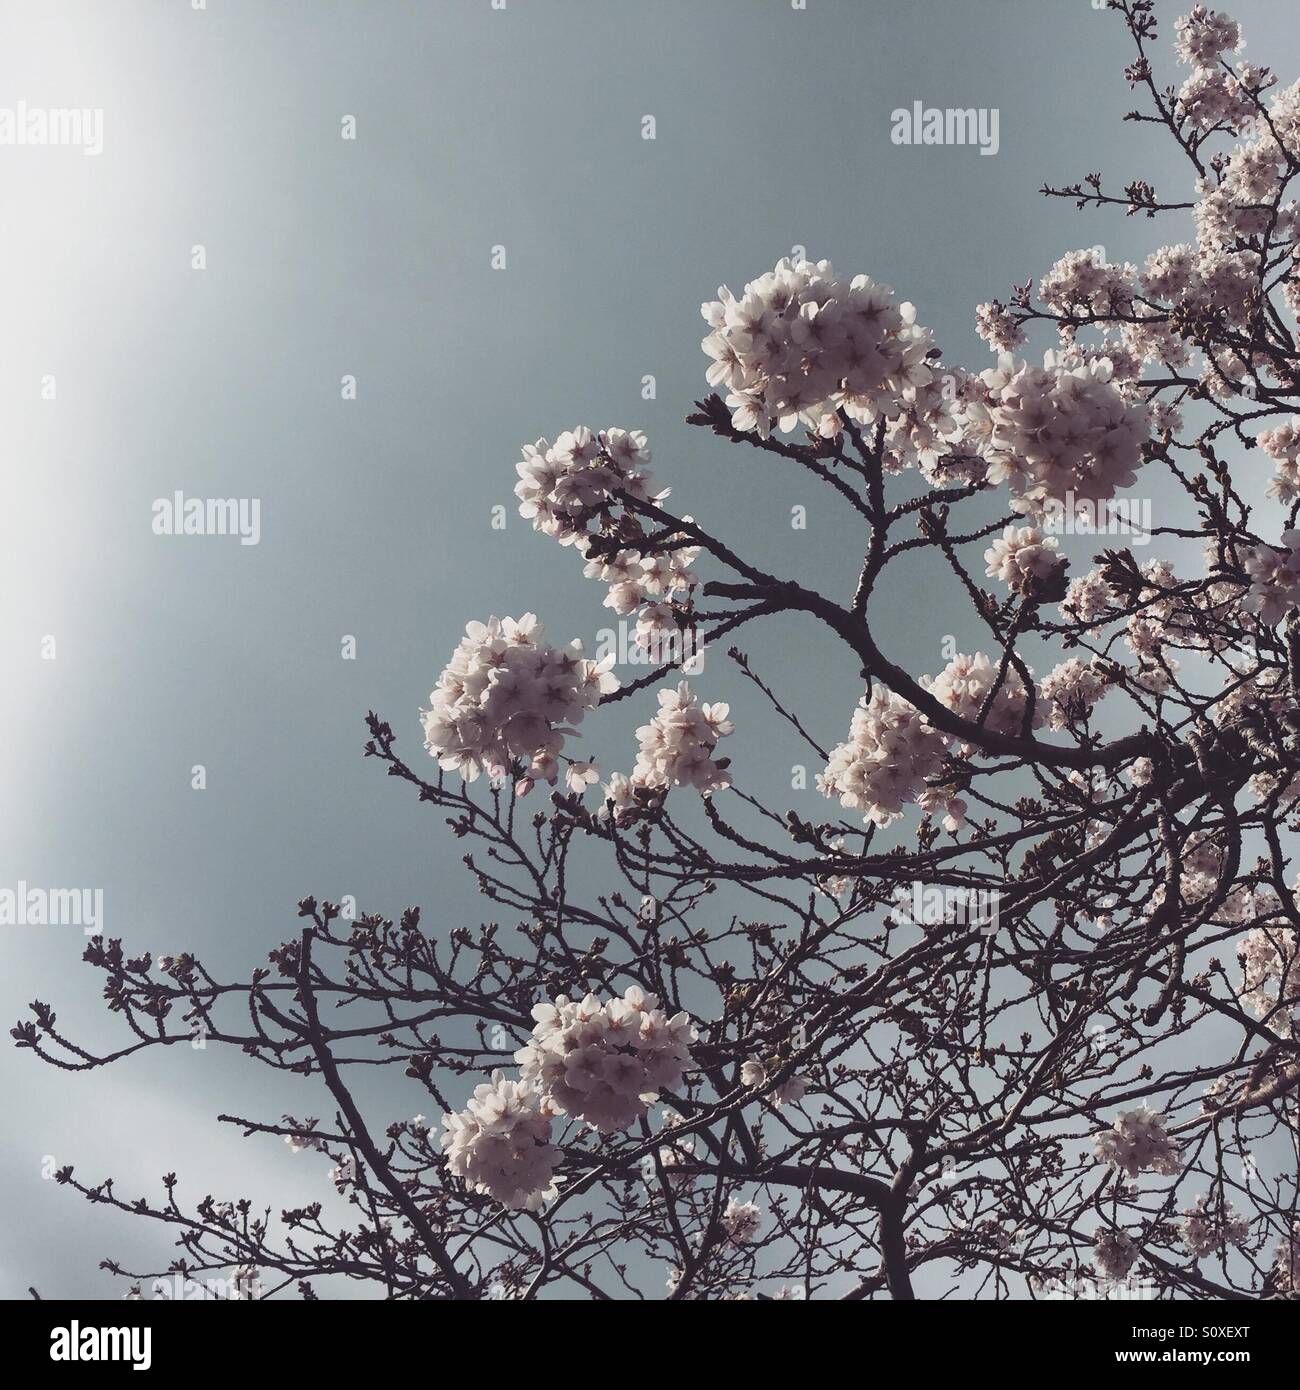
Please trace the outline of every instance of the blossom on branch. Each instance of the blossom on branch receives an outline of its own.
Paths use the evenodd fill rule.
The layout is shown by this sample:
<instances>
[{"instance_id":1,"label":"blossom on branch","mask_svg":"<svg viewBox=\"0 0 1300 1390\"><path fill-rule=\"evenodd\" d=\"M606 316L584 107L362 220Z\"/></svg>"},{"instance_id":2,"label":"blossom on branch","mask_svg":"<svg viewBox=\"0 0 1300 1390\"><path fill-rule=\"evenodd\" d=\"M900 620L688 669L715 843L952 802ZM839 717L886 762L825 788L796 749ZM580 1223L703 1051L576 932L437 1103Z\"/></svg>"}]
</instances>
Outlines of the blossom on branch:
<instances>
[{"instance_id":1,"label":"blossom on branch","mask_svg":"<svg viewBox=\"0 0 1300 1390\"><path fill-rule=\"evenodd\" d=\"M551 1142L551 1119L539 1105L534 1089L528 1081L513 1082L497 1071L490 1082L478 1085L465 1111L442 1116L445 1131L440 1139L451 1171L475 1191L489 1195L507 1209L536 1210L556 1193L552 1178L561 1153Z\"/></svg>"},{"instance_id":2,"label":"blossom on branch","mask_svg":"<svg viewBox=\"0 0 1300 1390\"><path fill-rule=\"evenodd\" d=\"M1098 1135L1094 1143L1097 1160L1110 1164L1134 1179L1147 1170L1163 1175L1176 1174L1180 1169L1180 1150L1178 1144L1166 1133L1163 1117L1142 1106L1116 1117L1111 1128Z\"/></svg>"},{"instance_id":3,"label":"blossom on branch","mask_svg":"<svg viewBox=\"0 0 1300 1390\"><path fill-rule=\"evenodd\" d=\"M658 997L632 985L622 996L603 1004L592 994L577 1002L560 995L553 1004L537 1005L531 1013L536 1022L531 1043L515 1054L524 1081L536 1085L546 1104L555 1112L578 1118L605 1134L623 1131L641 1117L662 1091L678 1088L691 1061L690 1045L697 1037L685 1012L669 1018L659 1006Z\"/></svg>"},{"instance_id":4,"label":"blossom on branch","mask_svg":"<svg viewBox=\"0 0 1300 1390\"><path fill-rule=\"evenodd\" d=\"M426 747L444 769L456 771L469 782L485 771L492 777L504 777L514 763L523 763L530 778L554 782L558 775L557 758L567 737L604 695L618 688L611 656L597 662L583 658L577 640L564 649L544 643L542 626L531 613L516 620L491 618L486 624L472 621L430 696L430 707L422 716Z\"/></svg>"}]
</instances>

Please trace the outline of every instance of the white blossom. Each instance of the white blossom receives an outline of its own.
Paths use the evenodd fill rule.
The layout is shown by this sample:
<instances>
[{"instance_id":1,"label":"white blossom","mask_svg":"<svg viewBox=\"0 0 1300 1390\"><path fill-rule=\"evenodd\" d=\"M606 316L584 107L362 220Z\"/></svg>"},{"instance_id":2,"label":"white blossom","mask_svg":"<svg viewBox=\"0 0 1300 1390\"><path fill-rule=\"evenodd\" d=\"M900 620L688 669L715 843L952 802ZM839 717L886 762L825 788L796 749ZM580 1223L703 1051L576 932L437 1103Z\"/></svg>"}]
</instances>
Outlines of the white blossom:
<instances>
[{"instance_id":1,"label":"white blossom","mask_svg":"<svg viewBox=\"0 0 1300 1390\"><path fill-rule=\"evenodd\" d=\"M739 1245L752 1243L757 1237L762 1225L762 1213L759 1207L752 1203L742 1203L733 1198L729 1202L723 1214L722 1221L727 1238L731 1243Z\"/></svg>"},{"instance_id":2,"label":"white blossom","mask_svg":"<svg viewBox=\"0 0 1300 1390\"><path fill-rule=\"evenodd\" d=\"M1198 1195L1194 1200L1193 1205L1184 1211L1179 1231L1183 1242L1195 1258L1199 1259L1222 1250L1231 1245L1240 1245L1247 1237L1247 1224L1229 1207L1221 1214L1211 1210L1206 1195Z\"/></svg>"},{"instance_id":3,"label":"white blossom","mask_svg":"<svg viewBox=\"0 0 1300 1390\"><path fill-rule=\"evenodd\" d=\"M1238 949L1243 971L1240 992L1241 1000L1276 1033L1284 1038L1300 1031L1300 956L1295 929L1275 924L1255 928L1241 940Z\"/></svg>"},{"instance_id":4,"label":"white blossom","mask_svg":"<svg viewBox=\"0 0 1300 1390\"><path fill-rule=\"evenodd\" d=\"M1002 536L994 540L984 556L987 577L999 579L1015 592L1027 593L1039 582L1061 572L1068 562L1057 552L1058 542L1056 536L1046 537L1037 527L1029 526L1018 528L1013 525L1006 528Z\"/></svg>"},{"instance_id":5,"label":"white blossom","mask_svg":"<svg viewBox=\"0 0 1300 1390\"><path fill-rule=\"evenodd\" d=\"M467 1182L474 1191L486 1194L508 1209L536 1210L556 1193L553 1174L561 1151L550 1143L552 1118L540 1106L535 1088L528 1080L512 1081L497 1070L490 1081L477 1086L465 1111L443 1115L441 1144L446 1153L450 1171Z\"/></svg>"},{"instance_id":6,"label":"white blossom","mask_svg":"<svg viewBox=\"0 0 1300 1390\"><path fill-rule=\"evenodd\" d=\"M860 811L867 821L884 826L902 814L903 805L924 793L927 779L938 774L947 742L908 702L877 685L869 700L860 701L852 720L848 739L831 750L825 771L817 775L816 784L823 795L836 798L844 808Z\"/></svg>"},{"instance_id":7,"label":"white blossom","mask_svg":"<svg viewBox=\"0 0 1300 1390\"><path fill-rule=\"evenodd\" d=\"M767 436L774 428L788 433L801 424L817 430L826 416L840 409L852 420L864 424L899 414L904 391L929 384L933 372L927 359L932 343L928 331L916 325L913 305L895 301L892 291L861 274L848 281L836 276L829 261L780 260L773 270L748 283L739 298L723 287L718 299L701 306L712 331L702 346L712 362L707 374L710 385L726 392L735 430Z\"/></svg>"},{"instance_id":8,"label":"white blossom","mask_svg":"<svg viewBox=\"0 0 1300 1390\"><path fill-rule=\"evenodd\" d=\"M557 756L587 711L618 686L611 655L598 662L583 658L579 641L560 649L544 643L542 626L531 613L517 619L492 617L486 624L472 621L430 696L430 708L422 713L426 747L444 769L457 771L467 782L476 779L483 770L493 777L504 777L513 763L523 763L528 778L554 782L558 775Z\"/></svg>"},{"instance_id":9,"label":"white blossom","mask_svg":"<svg viewBox=\"0 0 1300 1390\"><path fill-rule=\"evenodd\" d=\"M1096 659L1085 662L1077 658L1070 658L1057 666L1044 677L1039 687L1039 695L1048 708L1046 723L1049 728L1060 729L1074 723L1082 723L1088 718L1092 709L1105 694L1108 687Z\"/></svg>"},{"instance_id":10,"label":"white blossom","mask_svg":"<svg viewBox=\"0 0 1300 1390\"><path fill-rule=\"evenodd\" d=\"M1138 1257L1138 1248L1131 1238L1123 1231L1102 1228L1095 1233L1093 1239L1093 1263L1100 1275L1112 1281L1124 1280Z\"/></svg>"},{"instance_id":11,"label":"white blossom","mask_svg":"<svg viewBox=\"0 0 1300 1390\"><path fill-rule=\"evenodd\" d=\"M1300 530L1291 529L1282 534L1280 547L1264 545L1249 548L1243 554L1244 567L1251 581L1251 587L1244 600L1244 606L1269 626L1275 625L1291 607L1300 602Z\"/></svg>"},{"instance_id":12,"label":"white blossom","mask_svg":"<svg viewBox=\"0 0 1300 1390\"><path fill-rule=\"evenodd\" d=\"M524 1081L534 1084L550 1109L584 1121L603 1133L623 1131L642 1116L663 1090L678 1088L691 1061L690 1046L696 1035L685 1012L669 1018L659 1006L658 997L631 985L622 996L603 1004L592 993L576 1003L561 994L553 1004L540 1004L531 1011L536 1024L530 1043L515 1054Z\"/></svg>"},{"instance_id":13,"label":"white blossom","mask_svg":"<svg viewBox=\"0 0 1300 1390\"><path fill-rule=\"evenodd\" d=\"M659 711L650 723L638 728L639 751L631 777L632 786L656 790L690 785L705 794L730 785L731 776L714 758L718 739L732 733L734 727L729 718L729 707L724 703L700 704L688 682L682 682L674 689L661 690L658 695Z\"/></svg>"},{"instance_id":14,"label":"white blossom","mask_svg":"<svg viewBox=\"0 0 1300 1390\"><path fill-rule=\"evenodd\" d=\"M1139 1107L1134 1111L1122 1113L1114 1121L1111 1128L1098 1135L1095 1142L1096 1159L1119 1169L1133 1179L1147 1169L1162 1175L1174 1175L1179 1171L1180 1147L1167 1133L1162 1117L1145 1107Z\"/></svg>"}]
</instances>

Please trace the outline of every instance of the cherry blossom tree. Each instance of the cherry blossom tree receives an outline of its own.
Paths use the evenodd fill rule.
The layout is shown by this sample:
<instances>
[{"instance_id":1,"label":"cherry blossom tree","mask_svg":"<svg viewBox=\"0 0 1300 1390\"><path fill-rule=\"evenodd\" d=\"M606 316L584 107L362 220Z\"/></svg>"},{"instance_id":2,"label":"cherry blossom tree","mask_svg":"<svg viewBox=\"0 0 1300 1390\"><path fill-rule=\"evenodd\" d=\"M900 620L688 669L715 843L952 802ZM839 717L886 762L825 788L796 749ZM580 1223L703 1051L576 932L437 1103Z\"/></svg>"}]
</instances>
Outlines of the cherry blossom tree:
<instances>
[{"instance_id":1,"label":"cherry blossom tree","mask_svg":"<svg viewBox=\"0 0 1300 1390\"><path fill-rule=\"evenodd\" d=\"M1297 1140L1300 1123L1300 912L1291 850L1300 812L1300 208L1289 190L1300 167L1300 87L1238 58L1239 25L1199 4L1173 26L1180 80L1162 86L1163 43L1150 0L1112 0L1136 50L1124 76L1142 104L1126 118L1163 128L1186 164L1187 186L1171 201L1141 180L1113 194L1098 173L1044 193L1092 209L1171 223L1170 241L1136 267L1078 250L976 314L993 366L950 367L912 304L866 276L791 259L704 304L708 393L687 419L745 463L806 474L861 525L840 591L824 594L752 560L719 523L674 512L639 430L576 427L524 447L516 489L521 516L562 547L663 660L630 684L575 643L556 646L533 614L471 621L432 692L415 752L375 713L364 751L460 837L490 923L360 916L306 897L298 930L243 982L218 979L191 953L157 959L96 937L85 951L129 1037L107 1056L82 1049L43 1002L12 1036L48 1064L86 1071L203 1034L329 1090L323 1118L220 1116L250 1137L328 1156L332 1191L276 1218L242 1195L184 1205L176 1176L140 1198L63 1168L58 1179L91 1201L169 1227L180 1254L156 1271L108 1266L138 1292L157 1276L226 1276L232 1297L314 1296L352 1280L398 1299L1038 1297L1134 1285L1159 1298L1280 1299L1300 1289ZM730 656L717 670L761 695L792 744L819 767L817 814L764 803L726 755L732 713L679 670L699 650ZM861 697L835 730L815 730L734 642L778 614L804 622L807 642L860 671ZM886 571L921 560L936 601L963 607L969 647L932 676L905 670L877 636ZM1165 558L1139 559L1123 526L1138 497L1176 496L1197 524L1149 527ZM645 718L620 770L582 756L582 734L627 708ZM406 1077L414 1120L375 1113L376 1069ZM1092 568L1070 575L1058 537L1089 528L1099 537ZM1044 356L1018 357L1033 332L1053 342Z\"/></svg>"}]
</instances>

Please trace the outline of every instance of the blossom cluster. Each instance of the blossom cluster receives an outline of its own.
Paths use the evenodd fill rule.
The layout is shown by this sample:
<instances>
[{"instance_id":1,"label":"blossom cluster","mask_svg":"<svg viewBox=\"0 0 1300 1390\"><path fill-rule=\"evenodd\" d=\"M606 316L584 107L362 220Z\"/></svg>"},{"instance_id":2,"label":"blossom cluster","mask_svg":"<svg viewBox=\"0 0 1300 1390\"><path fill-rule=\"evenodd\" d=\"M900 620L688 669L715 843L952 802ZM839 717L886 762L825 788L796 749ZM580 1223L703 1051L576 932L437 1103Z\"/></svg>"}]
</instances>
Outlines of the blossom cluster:
<instances>
[{"instance_id":1,"label":"blossom cluster","mask_svg":"<svg viewBox=\"0 0 1300 1390\"><path fill-rule=\"evenodd\" d=\"M650 464L651 455L643 432L612 428L596 433L584 425L558 434L554 445L544 438L524 447L522 461L515 466L520 480L515 487L521 515L533 522L534 528L566 544L579 544L593 534L600 519L623 495L640 501L662 502L669 493L652 491Z\"/></svg>"},{"instance_id":2,"label":"blossom cluster","mask_svg":"<svg viewBox=\"0 0 1300 1390\"><path fill-rule=\"evenodd\" d=\"M1262 431L1257 437L1257 443L1275 463L1275 472L1268 488L1269 495L1288 505L1300 496L1300 416L1293 416L1289 421L1272 429Z\"/></svg>"},{"instance_id":3,"label":"blossom cluster","mask_svg":"<svg viewBox=\"0 0 1300 1390\"><path fill-rule=\"evenodd\" d=\"M860 811L868 821L885 826L902 814L903 806L925 792L928 779L940 771L947 740L907 701L878 685L868 699L861 700L853 716L848 738L830 751L826 769L816 777L817 788L826 796L837 798L844 808Z\"/></svg>"},{"instance_id":4,"label":"blossom cluster","mask_svg":"<svg viewBox=\"0 0 1300 1390\"><path fill-rule=\"evenodd\" d=\"M1109 500L1119 488L1131 485L1142 462L1142 446L1151 431L1145 404L1125 398L1112 382L1113 365L1109 356L1087 357L1067 352L1047 354L1040 369L1003 353L997 367L980 374L987 398L976 416L984 435L982 452L989 464L989 481L1011 486L1013 508L1029 515L1042 515L1049 502L1083 504Z\"/></svg>"},{"instance_id":5,"label":"blossom cluster","mask_svg":"<svg viewBox=\"0 0 1300 1390\"><path fill-rule=\"evenodd\" d=\"M1244 63L1237 64L1235 73L1227 68L1223 54L1241 47L1240 27L1233 19L1198 4L1189 14L1178 19L1175 26L1175 51L1180 61L1194 69L1178 93L1178 113L1202 132L1223 124L1235 132L1242 130L1258 113L1252 97L1264 81L1262 73Z\"/></svg>"},{"instance_id":6,"label":"blossom cluster","mask_svg":"<svg viewBox=\"0 0 1300 1390\"><path fill-rule=\"evenodd\" d=\"M1063 573L1068 562L1058 551L1058 539L1054 536L1045 536L1039 528L1031 526L1018 528L1013 525L1005 528L1002 536L994 540L984 556L987 576L1002 581L1014 592L1027 594L1043 581Z\"/></svg>"},{"instance_id":7,"label":"blossom cluster","mask_svg":"<svg viewBox=\"0 0 1300 1390\"><path fill-rule=\"evenodd\" d=\"M1093 1262L1099 1274L1107 1279L1116 1281L1125 1279L1140 1253L1136 1244L1124 1231L1101 1228L1093 1236Z\"/></svg>"},{"instance_id":8,"label":"blossom cluster","mask_svg":"<svg viewBox=\"0 0 1300 1390\"><path fill-rule=\"evenodd\" d=\"M1121 602L1098 568L1070 580L1061 608L1062 617L1067 621L1091 625L1099 621L1112 606L1117 606Z\"/></svg>"},{"instance_id":9,"label":"blossom cluster","mask_svg":"<svg viewBox=\"0 0 1300 1390\"><path fill-rule=\"evenodd\" d=\"M1004 671L983 652L956 654L936 677L923 676L919 683L941 704L965 721L976 724L982 720L985 729L1008 736L1020 735L1025 718L1027 693L1022 676L1013 664L1008 663ZM1032 726L1041 723L1041 711L1036 710L1030 721Z\"/></svg>"},{"instance_id":10,"label":"blossom cluster","mask_svg":"<svg viewBox=\"0 0 1300 1390\"><path fill-rule=\"evenodd\" d=\"M1248 1226L1229 1206L1221 1215L1211 1210L1206 1195L1198 1195L1194 1200L1193 1205L1184 1211L1180 1227L1181 1239L1196 1259L1218 1252L1231 1245L1240 1245L1247 1238Z\"/></svg>"},{"instance_id":11,"label":"blossom cluster","mask_svg":"<svg viewBox=\"0 0 1300 1390\"><path fill-rule=\"evenodd\" d=\"M603 603L620 615L629 615L652 599L659 601L695 587L699 579L689 567L699 553L699 547L680 546L666 553L646 554L633 550L621 550L609 556L590 559L584 568L584 574L608 585L609 589Z\"/></svg>"},{"instance_id":12,"label":"blossom cluster","mask_svg":"<svg viewBox=\"0 0 1300 1390\"><path fill-rule=\"evenodd\" d=\"M1069 658L1050 671L1039 684L1039 694L1047 709L1046 726L1055 730L1086 721L1092 709L1106 693L1109 687L1101 665L1095 657L1086 662L1078 658Z\"/></svg>"},{"instance_id":13,"label":"blossom cluster","mask_svg":"<svg viewBox=\"0 0 1300 1390\"><path fill-rule=\"evenodd\" d=\"M680 533L615 548L596 542L612 534L625 538L639 531L639 523L620 531L618 512L627 502L661 504L669 495L669 490L653 490L649 447L644 432L613 427L594 433L588 426L579 426L560 434L553 445L544 438L524 447L515 489L521 515L532 522L535 529L577 549L586 561L584 574L609 586L603 603L622 617L641 610L637 625L637 643L648 647L654 637L679 631L673 604L686 601L699 581L691 566L701 550Z\"/></svg>"},{"instance_id":14,"label":"blossom cluster","mask_svg":"<svg viewBox=\"0 0 1300 1390\"><path fill-rule=\"evenodd\" d=\"M809 1079L802 1074L794 1073L787 1077L771 1091L771 1100L779 1108L787 1104L795 1105L801 1102L807 1091ZM768 1086L770 1079L768 1069L761 1059L755 1057L746 1060L741 1066L741 1080L743 1085L756 1089Z\"/></svg>"},{"instance_id":15,"label":"blossom cluster","mask_svg":"<svg viewBox=\"0 0 1300 1390\"><path fill-rule=\"evenodd\" d=\"M1294 928L1273 925L1258 927L1246 934L1237 947L1242 966L1241 1000L1274 1032L1283 1037L1300 1035L1300 950L1297 946L1297 936Z\"/></svg>"},{"instance_id":16,"label":"blossom cluster","mask_svg":"<svg viewBox=\"0 0 1300 1390\"><path fill-rule=\"evenodd\" d=\"M1188 905L1202 903L1218 894L1224 863L1224 850L1214 839L1202 832L1192 832L1182 844L1179 883L1181 900ZM1263 915L1272 915L1278 911L1276 896L1267 885L1253 887L1247 883L1238 883L1214 906L1213 920L1224 925L1240 924ZM1156 886L1141 910L1146 918L1156 912L1165 900L1165 887L1163 883Z\"/></svg>"},{"instance_id":17,"label":"blossom cluster","mask_svg":"<svg viewBox=\"0 0 1300 1390\"><path fill-rule=\"evenodd\" d=\"M1257 109L1254 97L1263 82L1263 75L1243 62L1235 73L1213 68L1199 67L1185 80L1178 93L1177 106L1180 115L1199 131L1206 132L1216 127L1223 126L1240 133L1256 118Z\"/></svg>"},{"instance_id":18,"label":"blossom cluster","mask_svg":"<svg viewBox=\"0 0 1300 1390\"><path fill-rule=\"evenodd\" d=\"M528 1081L511 1081L498 1071L493 1073L492 1080L477 1087L465 1111L443 1115L444 1132L440 1139L451 1172L466 1181L473 1191L487 1194L508 1209L536 1210L556 1193L553 1176L561 1151L551 1143L551 1117L540 1105L535 1089Z\"/></svg>"},{"instance_id":19,"label":"blossom cluster","mask_svg":"<svg viewBox=\"0 0 1300 1390\"><path fill-rule=\"evenodd\" d=\"M664 1171L664 1179L673 1190L683 1192L691 1190L697 1184L697 1175L690 1170L688 1165L694 1160L694 1142L689 1140L679 1140L670 1145L661 1146L658 1151L659 1164Z\"/></svg>"},{"instance_id":20,"label":"blossom cluster","mask_svg":"<svg viewBox=\"0 0 1300 1390\"><path fill-rule=\"evenodd\" d=\"M1093 248L1066 253L1040 281L1039 294L1044 303L1066 316L1080 309L1088 315L1124 314L1131 308L1135 290L1135 268L1129 264L1111 265Z\"/></svg>"},{"instance_id":21,"label":"blossom cluster","mask_svg":"<svg viewBox=\"0 0 1300 1390\"><path fill-rule=\"evenodd\" d=\"M1101 500L1132 482L1151 423L1143 402L1125 396L1112 381L1114 356L1067 350L1048 354L1038 369L1004 354L997 367L974 377L955 368L941 370L929 331L916 325L914 308L862 275L849 281L836 277L829 262L782 261L735 296L724 287L702 310L713 331L704 341L710 385L726 390L734 429L766 437L774 428L788 433L801 424L826 438L836 437L844 419L861 425L882 424L886 466L894 470L916 463L936 483L935 469L943 460L960 470L947 480L1010 483L1017 510L1039 515L1048 500ZM1127 307L1136 285L1131 267L1116 271L1079 252L1045 281L1047 292L1064 304L1085 301L1093 309ZM1001 306L984 305L982 329L1003 350L1016 345L1020 337Z\"/></svg>"},{"instance_id":22,"label":"blossom cluster","mask_svg":"<svg viewBox=\"0 0 1300 1390\"><path fill-rule=\"evenodd\" d=\"M895 302L892 290L861 274L848 280L836 276L830 262L783 259L769 272L748 283L739 298L724 286L701 310L712 331L702 344L712 363L706 375L710 385L726 391L734 428L767 437L774 427L788 433L801 424L832 437L839 429L838 410L860 425L897 415L906 392L930 384L933 374L928 359L933 345L929 331L917 325L912 304Z\"/></svg>"},{"instance_id":23,"label":"blossom cluster","mask_svg":"<svg viewBox=\"0 0 1300 1390\"><path fill-rule=\"evenodd\" d=\"M674 786L691 786L706 794L731 784L731 776L714 757L718 739L733 733L734 726L729 718L729 707L725 703L701 704L688 682L682 682L674 689L661 690L658 694L659 711L651 721L638 729L639 751L631 777L631 786L663 791Z\"/></svg>"},{"instance_id":24,"label":"blossom cluster","mask_svg":"<svg viewBox=\"0 0 1300 1390\"><path fill-rule=\"evenodd\" d=\"M457 771L467 782L476 779L483 770L493 777L504 777L514 764L523 763L527 778L555 782L559 771L558 757L565 739L602 696L618 688L611 656L598 663L582 657L580 641L559 649L543 641L543 627L531 613L517 620L492 618L486 623L471 622L430 696L430 709L421 713L426 747L444 769Z\"/></svg>"},{"instance_id":25,"label":"blossom cluster","mask_svg":"<svg viewBox=\"0 0 1300 1390\"><path fill-rule=\"evenodd\" d=\"M536 1023L531 1042L514 1055L525 1081L535 1086L549 1109L581 1120L605 1134L621 1131L640 1118L663 1090L677 1088L691 1062L690 1046L696 1035L685 1012L669 1018L659 1006L658 997L632 985L618 998L602 1004L592 993L577 1002L560 995L553 1004L540 1004L531 1011Z\"/></svg>"},{"instance_id":26,"label":"blossom cluster","mask_svg":"<svg viewBox=\"0 0 1300 1390\"><path fill-rule=\"evenodd\" d=\"M1275 625L1291 607L1300 604L1300 530L1290 529L1282 533L1279 546L1263 545L1247 548L1243 554L1243 565L1252 584L1243 601L1245 607L1267 625Z\"/></svg>"},{"instance_id":27,"label":"blossom cluster","mask_svg":"<svg viewBox=\"0 0 1300 1390\"><path fill-rule=\"evenodd\" d=\"M536 1210L557 1192L554 1176L562 1151L550 1141L554 1116L569 1115L608 1135L625 1129L643 1116L662 1090L679 1086L691 1061L690 1046L697 1036L684 1012L667 1018L656 997L632 985L619 997L603 1004L592 994L575 1003L563 995L532 1010L536 1023L530 1043L514 1055L520 1066L520 1080L511 1080L499 1071L476 1088L465 1110L443 1116L441 1142L451 1172L508 1209ZM690 1143L661 1151L666 1166L678 1166L690 1160ZM676 1185L689 1185L689 1174L680 1174Z\"/></svg>"},{"instance_id":28,"label":"blossom cluster","mask_svg":"<svg viewBox=\"0 0 1300 1390\"><path fill-rule=\"evenodd\" d=\"M743 1203L731 1198L722 1216L722 1223L728 1241L733 1244L742 1245L751 1243L757 1238L762 1222L762 1213L760 1208L752 1203Z\"/></svg>"},{"instance_id":29,"label":"blossom cluster","mask_svg":"<svg viewBox=\"0 0 1300 1390\"><path fill-rule=\"evenodd\" d=\"M848 809L860 811L868 822L884 827L901 815L905 804L916 801L928 815L943 810L946 830L955 831L964 823L965 803L936 783L952 740L903 698L879 686L855 711L847 739L830 751L825 771L817 776L818 789ZM936 677L923 676L918 683L943 706L964 721L1002 735L1018 737L1026 726L1060 729L1082 721L1110 687L1100 664L1072 658L1054 668L1039 685L1032 714L1028 710L1029 693L1018 667L1008 662L1004 670L985 653L956 654ZM965 742L957 750L964 756L975 750Z\"/></svg>"},{"instance_id":30,"label":"blossom cluster","mask_svg":"<svg viewBox=\"0 0 1300 1390\"><path fill-rule=\"evenodd\" d=\"M1240 46L1241 34L1239 25L1229 15L1217 13L1199 2L1187 15L1179 18L1175 24L1175 52L1183 63L1200 67L1214 66L1224 50L1234 50Z\"/></svg>"},{"instance_id":31,"label":"blossom cluster","mask_svg":"<svg viewBox=\"0 0 1300 1390\"><path fill-rule=\"evenodd\" d=\"M1300 1221L1294 1221L1290 1232L1283 1235L1277 1248L1273 1265L1273 1276L1275 1285L1279 1291L1292 1297L1300 1295Z\"/></svg>"},{"instance_id":32,"label":"blossom cluster","mask_svg":"<svg viewBox=\"0 0 1300 1390\"><path fill-rule=\"evenodd\" d=\"M1180 1147L1167 1133L1161 1116L1143 1106L1118 1116L1110 1128L1096 1137L1095 1150L1097 1159L1121 1170L1133 1179L1147 1169L1165 1176L1179 1172Z\"/></svg>"},{"instance_id":33,"label":"blossom cluster","mask_svg":"<svg viewBox=\"0 0 1300 1390\"><path fill-rule=\"evenodd\" d=\"M1242 590L1239 581L1219 579L1193 584L1181 584L1167 560L1146 560L1139 569L1144 582L1133 596L1114 591L1101 570L1095 569L1071 581L1060 607L1062 618L1069 624L1093 625L1128 608L1124 643L1137 660L1137 666L1128 673L1134 683L1155 693L1165 690L1181 668L1175 650L1218 651L1230 640L1227 634L1241 625Z\"/></svg>"}]
</instances>

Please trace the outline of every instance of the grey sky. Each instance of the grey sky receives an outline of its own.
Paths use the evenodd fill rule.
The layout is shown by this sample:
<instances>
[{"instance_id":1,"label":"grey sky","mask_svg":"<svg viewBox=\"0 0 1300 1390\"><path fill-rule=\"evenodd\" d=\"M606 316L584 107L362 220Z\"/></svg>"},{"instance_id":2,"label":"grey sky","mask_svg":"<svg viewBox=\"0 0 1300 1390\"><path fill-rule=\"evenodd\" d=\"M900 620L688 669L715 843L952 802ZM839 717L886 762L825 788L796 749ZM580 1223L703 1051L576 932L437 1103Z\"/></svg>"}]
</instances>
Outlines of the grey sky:
<instances>
[{"instance_id":1,"label":"grey sky","mask_svg":"<svg viewBox=\"0 0 1300 1390\"><path fill-rule=\"evenodd\" d=\"M107 929L135 951L195 948L218 974L244 974L294 928L294 902L308 891L390 913L421 902L427 926L479 920L454 842L431 814L359 757L367 707L391 719L409 758L420 755L417 711L468 619L536 610L557 640L593 639L611 617L575 559L511 516L504 532L490 529L491 507L510 502L519 444L578 423L645 428L676 507L726 528L759 561L837 591L852 580L857 527L820 492L681 423L704 384L699 301L759 274L794 245L895 286L956 362L987 365L972 309L1084 244L1133 261L1185 228L1074 210L1035 191L1101 169L1116 188L1137 175L1182 198L1188 181L1155 133L1125 124L1124 26L1086 0L859 3L845 0L587 0L431 0L423 4L156 0L6 0L0 10L0 104L103 109L103 150L0 147L0 426L4 440L0 620L4 653L0 883L102 887ZM169 1237L97 1210L41 1178L44 1155L134 1194L175 1168L190 1196L248 1194L278 1207L325 1193L323 1162L215 1124L217 1111L308 1113L301 1089L210 1050L171 1049L92 1074L61 1076L11 1048L0 1050L0 1296L118 1294L96 1263L110 1254L140 1266L169 1258ZM119 1046L126 1036L102 1010L76 927L0 927L0 1009L7 1028L35 997L53 1003L72 1035ZM826 741L841 736L859 690L853 666L805 662L812 633L785 623L745 644ZM891 145L889 113L913 103L999 108L1000 152ZM769 756L772 729L717 656L698 683L737 711L731 752L753 788L789 798L789 761ZM153 535L151 505L179 489L191 496L260 498L261 541ZM939 639L961 620L919 587L899 595L885 645L913 670L937 669ZM1293 5L1252 0L1228 6L1245 27L1251 56L1293 79L1300 65ZM646 696L583 729L604 765L627 769ZM1174 76L1168 5L1159 53ZM790 531L794 504L809 507L808 531ZM340 399L343 375L356 376L357 400ZM340 659L343 635L356 636L357 660Z\"/></svg>"}]
</instances>

